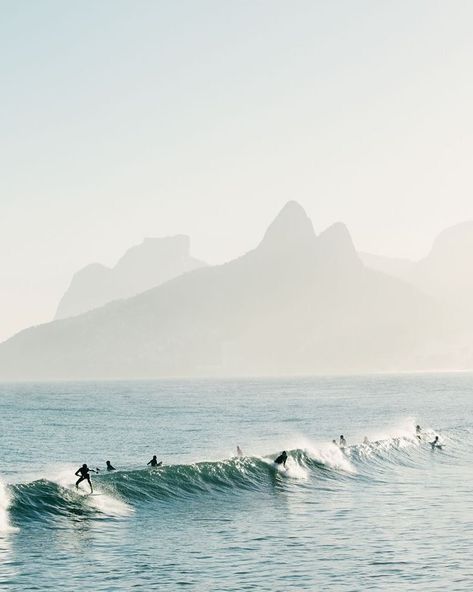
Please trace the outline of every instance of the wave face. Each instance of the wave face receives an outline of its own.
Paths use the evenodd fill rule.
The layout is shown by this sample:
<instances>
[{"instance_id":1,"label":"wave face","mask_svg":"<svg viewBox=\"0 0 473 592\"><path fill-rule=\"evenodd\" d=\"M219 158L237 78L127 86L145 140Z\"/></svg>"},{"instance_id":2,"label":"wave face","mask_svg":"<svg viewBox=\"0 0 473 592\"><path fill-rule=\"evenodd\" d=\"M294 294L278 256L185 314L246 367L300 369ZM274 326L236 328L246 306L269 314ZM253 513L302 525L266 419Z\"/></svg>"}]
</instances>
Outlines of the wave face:
<instances>
[{"instance_id":1,"label":"wave face","mask_svg":"<svg viewBox=\"0 0 473 592\"><path fill-rule=\"evenodd\" d=\"M77 491L72 482L62 477L56 480L40 479L31 482L12 485L0 488L0 517L3 516L3 528L10 528L10 517L18 527L24 521L48 520L58 517L82 517L125 516L134 511L135 507L148 502L172 503L178 500L188 500L211 496L237 495L244 491L268 491L278 485L317 487L326 483L336 482L343 484L347 479L384 480L394 466L419 468L433 452L429 442L434 438L434 432L425 432L421 441L416 437L413 425L399 435L349 446L343 450L333 443L326 443L288 450L287 467L275 465L274 460L279 452L266 456L256 456L164 466L154 469L125 470L99 474L93 477L94 494L88 496L86 483ZM447 434L442 434L442 442L455 443Z\"/></svg>"},{"instance_id":2,"label":"wave face","mask_svg":"<svg viewBox=\"0 0 473 592\"><path fill-rule=\"evenodd\" d=\"M233 381L156 381L95 383L0 385L2 472L0 486L0 588L13 592L43 588L56 592L93 586L95 592L115 590L196 590L277 592L375 590L441 590L470 591L473 575L469 542L473 512L471 456L473 441L473 376L392 376L379 376ZM95 494L89 495L86 483L76 490L74 472L81 463L103 467L107 457L119 470L91 475ZM153 470L143 464L155 453L165 464ZM283 448L288 452L287 469L273 464ZM331 441L344 432L349 445L343 451ZM437 432L445 448L438 450L429 445ZM232 454L238 443L246 454L238 459ZM423 425L422 440L416 438L415 423Z\"/></svg>"}]
</instances>

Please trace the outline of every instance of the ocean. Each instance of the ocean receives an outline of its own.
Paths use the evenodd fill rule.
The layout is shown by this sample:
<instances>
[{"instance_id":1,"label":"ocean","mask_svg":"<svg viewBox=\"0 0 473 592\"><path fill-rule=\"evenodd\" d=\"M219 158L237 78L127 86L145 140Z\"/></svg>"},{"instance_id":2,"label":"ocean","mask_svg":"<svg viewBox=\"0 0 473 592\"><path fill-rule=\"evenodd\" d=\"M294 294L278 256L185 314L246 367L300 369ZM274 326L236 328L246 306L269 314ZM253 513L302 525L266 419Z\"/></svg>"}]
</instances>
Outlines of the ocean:
<instances>
[{"instance_id":1,"label":"ocean","mask_svg":"<svg viewBox=\"0 0 473 592\"><path fill-rule=\"evenodd\" d=\"M471 466L473 439L473 374L421 374L279 379L0 384L0 588L7 590L71 590L118 591L124 590L255 591L464 591L473 589L472 539L473 527L473 473ZM86 483L76 492L74 473L82 463L102 470L91 476L96 495L88 495ZM275 466L272 461L285 449L288 454L287 468ZM343 433L348 443L344 451L331 442ZM163 467L149 468L147 463L155 453ZM104 461L109 460L117 470L107 474ZM428 444L438 434L442 449ZM421 439L416 438L415 424L422 425ZM244 456L236 457L237 444Z\"/></svg>"}]
</instances>

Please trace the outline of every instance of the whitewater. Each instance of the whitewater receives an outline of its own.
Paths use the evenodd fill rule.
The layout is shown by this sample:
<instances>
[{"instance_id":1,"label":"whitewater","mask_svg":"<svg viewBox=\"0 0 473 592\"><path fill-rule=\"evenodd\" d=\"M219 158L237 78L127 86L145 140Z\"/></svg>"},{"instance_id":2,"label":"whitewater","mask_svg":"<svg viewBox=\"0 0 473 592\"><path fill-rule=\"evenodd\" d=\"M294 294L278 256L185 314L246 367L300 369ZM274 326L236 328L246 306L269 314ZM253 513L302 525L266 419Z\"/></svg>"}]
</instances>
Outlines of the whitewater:
<instances>
[{"instance_id":1,"label":"whitewater","mask_svg":"<svg viewBox=\"0 0 473 592\"><path fill-rule=\"evenodd\" d=\"M0 467L0 588L11 590L60 590L93 588L97 590L336 590L469 590L473 582L469 540L473 517L473 477L470 464L473 435L472 398L473 376L468 374L398 375L289 379L0 384L2 463ZM84 482L76 491L74 473L83 462L101 471L92 477L94 496ZM287 467L276 466L273 461L285 449L288 454ZM348 442L344 450L331 442L343 433ZM153 468L145 466L154 453L164 466ZM429 445L438 434L442 449ZM109 458L117 471L104 471ZM422 425L421 437L417 438L415 425ZM236 456L236 446L243 448L243 457Z\"/></svg>"}]
</instances>

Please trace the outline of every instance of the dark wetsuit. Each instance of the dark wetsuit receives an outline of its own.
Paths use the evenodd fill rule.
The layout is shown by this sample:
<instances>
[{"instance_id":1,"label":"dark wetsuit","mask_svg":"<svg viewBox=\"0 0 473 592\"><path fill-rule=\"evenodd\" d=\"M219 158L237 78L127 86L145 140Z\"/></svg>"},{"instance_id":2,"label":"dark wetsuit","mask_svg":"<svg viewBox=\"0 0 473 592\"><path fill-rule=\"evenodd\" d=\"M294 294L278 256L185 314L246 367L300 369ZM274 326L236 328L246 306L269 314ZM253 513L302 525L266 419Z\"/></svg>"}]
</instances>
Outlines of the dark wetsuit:
<instances>
[{"instance_id":1,"label":"dark wetsuit","mask_svg":"<svg viewBox=\"0 0 473 592\"><path fill-rule=\"evenodd\" d=\"M77 489L79 485L82 481L86 480L88 483L92 492L92 486L90 478L90 469L86 466L82 466L76 471L75 475L80 477L79 478L76 483L76 487Z\"/></svg>"},{"instance_id":2,"label":"dark wetsuit","mask_svg":"<svg viewBox=\"0 0 473 592\"><path fill-rule=\"evenodd\" d=\"M281 464L285 467L286 467L287 453L285 452L283 452L280 456L275 459L274 463L277 464Z\"/></svg>"},{"instance_id":3,"label":"dark wetsuit","mask_svg":"<svg viewBox=\"0 0 473 592\"><path fill-rule=\"evenodd\" d=\"M158 467L162 465L162 461L160 462L158 462L156 456L152 456L154 457L146 464L149 465L152 467Z\"/></svg>"}]
</instances>

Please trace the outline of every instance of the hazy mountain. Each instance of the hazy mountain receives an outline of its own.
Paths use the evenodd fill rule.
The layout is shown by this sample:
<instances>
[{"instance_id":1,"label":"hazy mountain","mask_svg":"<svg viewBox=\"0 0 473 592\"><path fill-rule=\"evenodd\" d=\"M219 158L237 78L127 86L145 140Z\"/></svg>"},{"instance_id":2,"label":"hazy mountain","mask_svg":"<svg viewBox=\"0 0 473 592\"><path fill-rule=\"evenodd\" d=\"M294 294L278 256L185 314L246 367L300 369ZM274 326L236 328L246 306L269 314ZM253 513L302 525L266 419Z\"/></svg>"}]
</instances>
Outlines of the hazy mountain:
<instances>
[{"instance_id":1,"label":"hazy mountain","mask_svg":"<svg viewBox=\"0 0 473 592\"><path fill-rule=\"evenodd\" d=\"M112 269L100 264L90 264L76 273L73 278L70 286L59 303L55 318L59 319L77 315L101 306L114 300L130 297L157 286L185 272L204 266L206 264L190 256L190 242L189 237L182 235L163 238L146 238L141 245L135 246L128 250Z\"/></svg>"},{"instance_id":2,"label":"hazy mountain","mask_svg":"<svg viewBox=\"0 0 473 592\"><path fill-rule=\"evenodd\" d=\"M365 265L370 268L404 280L410 273L415 266L415 262L404 258L394 258L366 253L364 252L359 252L359 256Z\"/></svg>"},{"instance_id":3,"label":"hazy mountain","mask_svg":"<svg viewBox=\"0 0 473 592\"><path fill-rule=\"evenodd\" d=\"M417 263L407 278L427 292L446 302L467 302L471 309L471 299L473 295L473 222L466 222L446 229L436 239L428 256Z\"/></svg>"},{"instance_id":4,"label":"hazy mountain","mask_svg":"<svg viewBox=\"0 0 473 592\"><path fill-rule=\"evenodd\" d=\"M444 230L435 240L429 254L422 260L415 262L404 259L397 259L361 253L360 257L368 267L383 272L411 283L447 306L456 306L460 303L470 306L473 295L473 222L465 222Z\"/></svg>"},{"instance_id":5,"label":"hazy mountain","mask_svg":"<svg viewBox=\"0 0 473 592\"><path fill-rule=\"evenodd\" d=\"M434 304L412 286L366 268L357 256L347 229L341 224L335 224L318 237L303 209L296 202L289 202L270 226L258 247L240 258L223 265L194 270L130 299L114 302L90 312L23 331L0 346L0 378L110 378L214 375L274 375L321 372L342 372L407 369L428 367L431 356L443 356L437 345L442 342L438 326L439 313Z\"/></svg>"}]
</instances>

